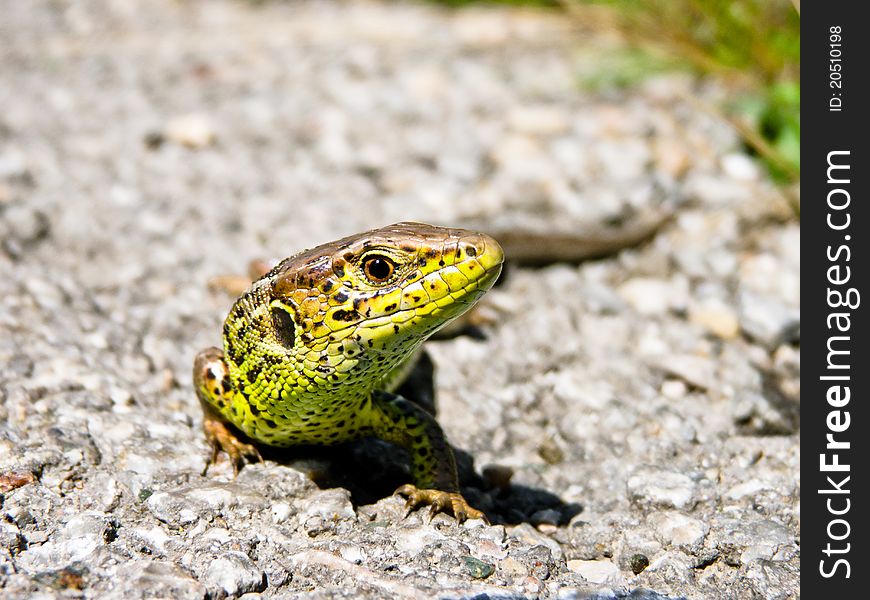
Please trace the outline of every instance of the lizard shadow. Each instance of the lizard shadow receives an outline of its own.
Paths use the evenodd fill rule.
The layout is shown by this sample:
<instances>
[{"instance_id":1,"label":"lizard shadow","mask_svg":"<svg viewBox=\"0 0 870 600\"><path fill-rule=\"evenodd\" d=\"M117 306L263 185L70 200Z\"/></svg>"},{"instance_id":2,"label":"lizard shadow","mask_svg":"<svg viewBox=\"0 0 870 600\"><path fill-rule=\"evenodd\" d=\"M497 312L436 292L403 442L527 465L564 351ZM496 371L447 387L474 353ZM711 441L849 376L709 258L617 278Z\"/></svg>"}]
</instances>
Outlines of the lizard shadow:
<instances>
[{"instance_id":1,"label":"lizard shadow","mask_svg":"<svg viewBox=\"0 0 870 600\"><path fill-rule=\"evenodd\" d=\"M407 451L396 445L373 438L329 446L299 446L287 449L261 448L265 457L303 471L322 489L342 487L350 491L353 503L357 506L371 504L391 495L398 486L409 482L409 457ZM475 469L473 457L466 451L451 445L456 459L461 491L471 505L484 511L493 524L515 525L520 523L565 525L584 508L579 504L565 502L552 492L510 482L511 470L505 467L487 467L480 473ZM434 388L434 365L427 353L423 352L419 361L396 393L414 401L434 416L436 412Z\"/></svg>"}]
</instances>

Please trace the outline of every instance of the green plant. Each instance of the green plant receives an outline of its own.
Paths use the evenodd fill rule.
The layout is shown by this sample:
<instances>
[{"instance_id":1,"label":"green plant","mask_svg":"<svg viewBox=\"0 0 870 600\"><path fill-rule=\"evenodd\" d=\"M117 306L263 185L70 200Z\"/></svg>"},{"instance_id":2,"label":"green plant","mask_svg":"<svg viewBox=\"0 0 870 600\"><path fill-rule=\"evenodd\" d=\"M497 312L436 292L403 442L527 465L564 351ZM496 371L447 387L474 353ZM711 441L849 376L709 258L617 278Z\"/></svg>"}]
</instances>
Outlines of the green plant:
<instances>
[{"instance_id":1,"label":"green plant","mask_svg":"<svg viewBox=\"0 0 870 600\"><path fill-rule=\"evenodd\" d=\"M722 115L738 129L749 147L762 158L775 178L784 183L797 182L800 176L800 22L799 7L785 0L669 0L665 3L639 0L560 0L566 12L584 23L618 30L633 49L657 58L648 60L647 73L682 65L721 78L739 90L740 100L722 108ZM637 68L638 58L623 58L627 82L644 70ZM582 81L597 86L600 82L586 76Z\"/></svg>"}]
</instances>

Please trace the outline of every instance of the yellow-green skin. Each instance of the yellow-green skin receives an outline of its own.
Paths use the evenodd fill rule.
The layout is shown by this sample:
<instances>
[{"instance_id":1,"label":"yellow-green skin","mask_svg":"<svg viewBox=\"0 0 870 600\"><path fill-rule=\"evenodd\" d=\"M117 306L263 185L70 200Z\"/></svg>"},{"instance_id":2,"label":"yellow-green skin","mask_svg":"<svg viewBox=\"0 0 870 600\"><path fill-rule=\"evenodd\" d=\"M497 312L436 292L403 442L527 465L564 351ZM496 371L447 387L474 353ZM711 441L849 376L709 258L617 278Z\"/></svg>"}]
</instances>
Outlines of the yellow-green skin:
<instances>
[{"instance_id":1,"label":"yellow-green skin","mask_svg":"<svg viewBox=\"0 0 870 600\"><path fill-rule=\"evenodd\" d=\"M370 435L402 445L410 451L412 481L416 487L458 493L455 459L437 422L419 406L391 392L400 384L425 339L470 308L493 285L501 270L504 252L495 240L483 234L416 223L400 223L315 247L285 260L253 284L235 303L224 324L224 349L211 348L199 353L194 370L195 387L209 418L229 422L253 440L275 446L336 443ZM396 266L386 281L373 280L364 267L382 258Z\"/></svg>"}]
</instances>

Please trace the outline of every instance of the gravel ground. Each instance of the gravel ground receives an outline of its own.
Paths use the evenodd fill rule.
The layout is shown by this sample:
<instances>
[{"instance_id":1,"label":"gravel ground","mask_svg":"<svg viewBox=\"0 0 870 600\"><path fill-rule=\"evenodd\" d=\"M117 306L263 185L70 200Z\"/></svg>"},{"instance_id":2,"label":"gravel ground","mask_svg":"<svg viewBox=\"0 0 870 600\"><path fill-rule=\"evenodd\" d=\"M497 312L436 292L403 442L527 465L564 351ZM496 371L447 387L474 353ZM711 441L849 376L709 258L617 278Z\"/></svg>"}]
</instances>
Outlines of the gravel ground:
<instances>
[{"instance_id":1,"label":"gravel ground","mask_svg":"<svg viewBox=\"0 0 870 600\"><path fill-rule=\"evenodd\" d=\"M737 137L698 103L721 101L724 91L680 77L656 77L630 90L591 94L577 80L615 48L613 39L539 14L498 10L446 11L414 4L0 0L0 596L7 598L332 598L336 597L619 598L794 598L799 596L799 229L761 169L742 153ZM390 490L403 479L403 456L378 442L270 454L266 463L247 466L235 480L226 460L201 475L208 454L189 374L196 351L219 342L220 325L233 298L206 285L216 275L244 272L250 259L280 256L354 232L405 219L483 228L512 243L515 261L478 313L483 335L432 342L439 420L461 456L467 497L490 514L493 526L405 512ZM570 248L570 262L553 262L553 241Z\"/></svg>"}]
</instances>

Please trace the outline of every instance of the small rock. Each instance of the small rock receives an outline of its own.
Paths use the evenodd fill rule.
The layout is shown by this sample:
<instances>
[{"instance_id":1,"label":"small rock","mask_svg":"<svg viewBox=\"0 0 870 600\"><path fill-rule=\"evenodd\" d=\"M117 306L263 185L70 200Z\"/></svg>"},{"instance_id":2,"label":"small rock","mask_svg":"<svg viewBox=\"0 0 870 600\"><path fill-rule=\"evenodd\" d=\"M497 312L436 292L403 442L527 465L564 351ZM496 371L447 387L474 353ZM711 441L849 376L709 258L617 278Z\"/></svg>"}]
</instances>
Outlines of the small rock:
<instances>
[{"instance_id":1,"label":"small rock","mask_svg":"<svg viewBox=\"0 0 870 600\"><path fill-rule=\"evenodd\" d=\"M228 529L221 527L213 527L206 530L201 534L200 539L206 540L219 546L229 543L232 538Z\"/></svg>"},{"instance_id":2,"label":"small rock","mask_svg":"<svg viewBox=\"0 0 870 600\"><path fill-rule=\"evenodd\" d=\"M522 590L528 594L532 594L536 595L540 592L542 583L540 578L530 575L524 579L522 583Z\"/></svg>"},{"instance_id":3,"label":"small rock","mask_svg":"<svg viewBox=\"0 0 870 600\"><path fill-rule=\"evenodd\" d=\"M356 515L350 497L350 492L342 488L336 488L317 492L298 502L303 511L303 517L310 517L317 516L328 521L336 521L346 519L355 519Z\"/></svg>"},{"instance_id":4,"label":"small rock","mask_svg":"<svg viewBox=\"0 0 870 600\"><path fill-rule=\"evenodd\" d=\"M532 546L542 546L549 550L551 556L555 559L560 559L563 555L563 551L559 543L553 539L539 532L526 522L511 528L508 535Z\"/></svg>"},{"instance_id":5,"label":"small rock","mask_svg":"<svg viewBox=\"0 0 870 600\"><path fill-rule=\"evenodd\" d=\"M279 502L271 505L271 511L273 522L278 523L285 522L293 513L292 507L287 502Z\"/></svg>"},{"instance_id":6,"label":"small rock","mask_svg":"<svg viewBox=\"0 0 870 600\"><path fill-rule=\"evenodd\" d=\"M742 577L752 586L753 592L758 598L800 598L800 573L798 567L767 561L754 561L741 570Z\"/></svg>"},{"instance_id":7,"label":"small rock","mask_svg":"<svg viewBox=\"0 0 870 600\"><path fill-rule=\"evenodd\" d=\"M55 536L55 540L65 540L67 541L93 537L101 540L107 542L112 540L116 537L118 525L117 521L113 518L105 514L93 512L94 513L83 513L75 516L68 521L60 532Z\"/></svg>"},{"instance_id":8,"label":"small rock","mask_svg":"<svg viewBox=\"0 0 870 600\"><path fill-rule=\"evenodd\" d=\"M26 536L25 536L28 544L40 544L44 543L48 541L49 537L47 533L42 531L34 531L32 532L28 532ZM14 545L4 544L3 543L3 547L10 548L14 548Z\"/></svg>"},{"instance_id":9,"label":"small rock","mask_svg":"<svg viewBox=\"0 0 870 600\"><path fill-rule=\"evenodd\" d=\"M556 107L540 105L542 106L527 106L515 108L509 112L507 118L510 128L520 134L549 137L564 134L569 130L571 122L568 115L563 110Z\"/></svg>"},{"instance_id":10,"label":"small rock","mask_svg":"<svg viewBox=\"0 0 870 600\"><path fill-rule=\"evenodd\" d=\"M542 441L537 450L539 456L548 464L553 465L558 464L564 461L565 455L563 451L552 437L547 437Z\"/></svg>"},{"instance_id":11,"label":"small rock","mask_svg":"<svg viewBox=\"0 0 870 600\"><path fill-rule=\"evenodd\" d=\"M246 512L266 507L266 501L263 496L243 485L232 483L211 483L200 487L191 485L165 492L157 492L148 496L145 503L151 513L161 521L171 524L190 524L201 518L207 519L217 515L223 515L235 510Z\"/></svg>"},{"instance_id":12,"label":"small rock","mask_svg":"<svg viewBox=\"0 0 870 600\"><path fill-rule=\"evenodd\" d=\"M89 560L91 556L100 550L115 534L114 530L106 529L107 523L102 519L81 515L73 518L54 538L38 546L31 546L19 554L18 564L29 570L42 570L56 568L58 564L65 564Z\"/></svg>"},{"instance_id":13,"label":"small rock","mask_svg":"<svg viewBox=\"0 0 870 600\"><path fill-rule=\"evenodd\" d=\"M509 556L499 563L499 570L505 577L512 578L518 578L527 575L528 571L522 563L512 557Z\"/></svg>"},{"instance_id":14,"label":"small rock","mask_svg":"<svg viewBox=\"0 0 870 600\"><path fill-rule=\"evenodd\" d=\"M630 567L632 571L635 575L639 574L648 567L650 563L648 557L642 554L637 553L631 556L629 560Z\"/></svg>"},{"instance_id":15,"label":"small rock","mask_svg":"<svg viewBox=\"0 0 870 600\"><path fill-rule=\"evenodd\" d=\"M508 554L506 549L500 544L488 539L480 539L474 547L474 552L476 555L497 560L502 560L506 558Z\"/></svg>"},{"instance_id":16,"label":"small rock","mask_svg":"<svg viewBox=\"0 0 870 600\"><path fill-rule=\"evenodd\" d=\"M35 576L34 580L40 583L46 583L52 587L59 590L74 591L80 591L86 587L89 572L87 568L76 565L77 566L69 566L56 570L43 571Z\"/></svg>"},{"instance_id":17,"label":"small rock","mask_svg":"<svg viewBox=\"0 0 870 600\"><path fill-rule=\"evenodd\" d=\"M657 366L670 375L675 376L695 388L705 390L713 388L715 384L715 363L709 358L691 355L672 355L657 361Z\"/></svg>"},{"instance_id":18,"label":"small rock","mask_svg":"<svg viewBox=\"0 0 870 600\"><path fill-rule=\"evenodd\" d=\"M0 543L4 549L7 549L14 554L26 549L31 536L24 536L15 524L4 521L0 521Z\"/></svg>"},{"instance_id":19,"label":"small rock","mask_svg":"<svg viewBox=\"0 0 870 600\"><path fill-rule=\"evenodd\" d=\"M736 312L729 306L720 300L714 298L710 298L689 307L689 318L690 322L697 324L718 337L724 339L733 339L738 335L740 328Z\"/></svg>"},{"instance_id":20,"label":"small rock","mask_svg":"<svg viewBox=\"0 0 870 600\"><path fill-rule=\"evenodd\" d=\"M526 136L514 135L507 137L494 147L491 153L491 159L503 169L519 168L526 172L528 164L536 164L543 160L545 156L539 144L535 141Z\"/></svg>"},{"instance_id":21,"label":"small rock","mask_svg":"<svg viewBox=\"0 0 870 600\"><path fill-rule=\"evenodd\" d=\"M654 162L656 169L665 173L675 179L681 178L688 170L692 163L691 158L684 142L673 138L662 138L657 140L653 147L654 158Z\"/></svg>"},{"instance_id":22,"label":"small rock","mask_svg":"<svg viewBox=\"0 0 870 600\"><path fill-rule=\"evenodd\" d=\"M751 292L761 296L768 297L795 309L799 306L800 292L800 275L799 264L794 264L794 259L789 260L785 249L776 247L786 244L796 248L800 246L800 237L784 236L761 236L757 243L766 246L775 246L774 248L740 256L737 268L739 290Z\"/></svg>"},{"instance_id":23,"label":"small rock","mask_svg":"<svg viewBox=\"0 0 870 600\"><path fill-rule=\"evenodd\" d=\"M192 522L185 517L181 517L180 513L184 508L184 499L177 496L169 492L161 492L157 493L149 493L144 502L154 517L166 523L175 523L186 524Z\"/></svg>"},{"instance_id":24,"label":"small rock","mask_svg":"<svg viewBox=\"0 0 870 600\"><path fill-rule=\"evenodd\" d=\"M264 590L266 586L264 574L251 560L246 554L239 552L228 552L213 560L202 577L207 586L221 590L230 596L236 596L250 592L259 592Z\"/></svg>"},{"instance_id":25,"label":"small rock","mask_svg":"<svg viewBox=\"0 0 870 600\"><path fill-rule=\"evenodd\" d=\"M687 298L687 286L665 280L646 277L636 277L625 282L617 290L620 296L639 313L646 315L661 315L672 309L679 309L685 306Z\"/></svg>"},{"instance_id":26,"label":"small rock","mask_svg":"<svg viewBox=\"0 0 870 600\"><path fill-rule=\"evenodd\" d=\"M429 545L445 540L445 536L436 530L425 527L405 527L397 532L395 543L397 549L402 552L410 554L417 554L424 548Z\"/></svg>"},{"instance_id":27,"label":"small rock","mask_svg":"<svg viewBox=\"0 0 870 600\"><path fill-rule=\"evenodd\" d=\"M25 280L24 284L27 290L38 304L47 311L53 311L63 304L63 290L53 283L39 278L34 277ZM77 366L68 362L64 359L60 359L52 366L56 367L56 374L63 377L67 377L73 380L79 375Z\"/></svg>"},{"instance_id":28,"label":"small rock","mask_svg":"<svg viewBox=\"0 0 870 600\"><path fill-rule=\"evenodd\" d=\"M659 573L668 581L687 583L692 581L694 566L691 558L683 552L679 551L669 551L664 553L652 560L646 571Z\"/></svg>"},{"instance_id":29,"label":"small rock","mask_svg":"<svg viewBox=\"0 0 870 600\"><path fill-rule=\"evenodd\" d=\"M192 113L175 117L169 120L165 126L164 133L169 140L192 149L200 149L213 144L216 139L215 131L212 123L208 116L198 113Z\"/></svg>"},{"instance_id":30,"label":"small rock","mask_svg":"<svg viewBox=\"0 0 870 600\"><path fill-rule=\"evenodd\" d=\"M530 548L520 549L514 549L514 555L525 564L526 564L529 570L529 576L541 580L546 579L557 569L559 564L565 564L561 554L555 556L548 548L541 545L537 545Z\"/></svg>"},{"instance_id":31,"label":"small rock","mask_svg":"<svg viewBox=\"0 0 870 600\"><path fill-rule=\"evenodd\" d=\"M156 526L148 528L142 528L136 529L131 532L136 539L141 540L152 553L165 553L167 543L172 539L164 530Z\"/></svg>"},{"instance_id":32,"label":"small rock","mask_svg":"<svg viewBox=\"0 0 870 600\"><path fill-rule=\"evenodd\" d=\"M604 410L614 401L614 387L605 381L591 381L581 373L566 369L547 375L552 382L554 396L567 406L576 406L591 410Z\"/></svg>"},{"instance_id":33,"label":"small rock","mask_svg":"<svg viewBox=\"0 0 870 600\"><path fill-rule=\"evenodd\" d=\"M662 396L674 400L678 400L684 397L687 393L688 389L684 381L673 379L668 379L663 382L660 389Z\"/></svg>"},{"instance_id":34,"label":"small rock","mask_svg":"<svg viewBox=\"0 0 870 600\"><path fill-rule=\"evenodd\" d=\"M726 175L738 181L754 181L759 178L760 172L756 163L749 157L745 154L739 153L731 153L723 156L720 161L723 170Z\"/></svg>"},{"instance_id":35,"label":"small rock","mask_svg":"<svg viewBox=\"0 0 870 600\"><path fill-rule=\"evenodd\" d=\"M691 478L681 473L652 468L638 471L628 479L627 488L629 499L632 503L644 507L657 507L682 509L691 507L695 501L695 484Z\"/></svg>"},{"instance_id":36,"label":"small rock","mask_svg":"<svg viewBox=\"0 0 870 600\"><path fill-rule=\"evenodd\" d=\"M725 494L725 497L732 500L740 500L747 497L753 497L760 492L770 488L770 486L760 480L754 479L752 480L746 481L729 488Z\"/></svg>"},{"instance_id":37,"label":"small rock","mask_svg":"<svg viewBox=\"0 0 870 600\"><path fill-rule=\"evenodd\" d=\"M485 579L494 573L495 567L491 564L467 555L464 559L464 565L466 570L473 579Z\"/></svg>"},{"instance_id":38,"label":"small rock","mask_svg":"<svg viewBox=\"0 0 870 600\"><path fill-rule=\"evenodd\" d=\"M28 162L24 153L14 148L11 149L6 149L0 156L0 179L5 179L10 180L28 177Z\"/></svg>"},{"instance_id":39,"label":"small rock","mask_svg":"<svg viewBox=\"0 0 870 600\"><path fill-rule=\"evenodd\" d=\"M19 487L36 482L36 478L31 472L10 472L0 475L0 494L4 494Z\"/></svg>"},{"instance_id":40,"label":"small rock","mask_svg":"<svg viewBox=\"0 0 870 600\"><path fill-rule=\"evenodd\" d=\"M0 237L3 241L2 246L12 257L19 257L24 251L49 237L51 233L51 223L49 217L42 211L29 206L18 206L14 204L3 211L3 217L0 221Z\"/></svg>"},{"instance_id":41,"label":"small rock","mask_svg":"<svg viewBox=\"0 0 870 600\"><path fill-rule=\"evenodd\" d=\"M206 587L182 569L171 562L153 561L139 561L124 566L124 576L119 578L117 585L102 597L111 600L129 599L134 600L156 598L172 598L176 600L200 600L206 596Z\"/></svg>"},{"instance_id":42,"label":"small rock","mask_svg":"<svg viewBox=\"0 0 870 600\"><path fill-rule=\"evenodd\" d=\"M709 535L712 539L715 534L715 543L728 564L745 564L752 561L789 560L797 550L797 545L795 537L785 526L774 521L765 519L749 520L732 519L722 523L720 527Z\"/></svg>"},{"instance_id":43,"label":"small rock","mask_svg":"<svg viewBox=\"0 0 870 600\"><path fill-rule=\"evenodd\" d=\"M357 564L361 564L366 558L366 553L359 545L347 545L340 548L339 553L342 558L350 562Z\"/></svg>"},{"instance_id":44,"label":"small rock","mask_svg":"<svg viewBox=\"0 0 870 600\"><path fill-rule=\"evenodd\" d=\"M786 306L775 299L744 290L739 295L739 317L741 327L746 334L769 350L775 350L780 344L797 342L800 338L800 312Z\"/></svg>"},{"instance_id":45,"label":"small rock","mask_svg":"<svg viewBox=\"0 0 870 600\"><path fill-rule=\"evenodd\" d=\"M659 538L664 544L677 547L696 547L703 543L705 537L710 527L701 521L676 512L666 512L653 515L651 521Z\"/></svg>"},{"instance_id":46,"label":"small rock","mask_svg":"<svg viewBox=\"0 0 870 600\"><path fill-rule=\"evenodd\" d=\"M620 572L618 566L614 563L608 560L570 560L566 562L568 570L578 574L589 582L600 584L616 582L620 577Z\"/></svg>"},{"instance_id":47,"label":"small rock","mask_svg":"<svg viewBox=\"0 0 870 600\"><path fill-rule=\"evenodd\" d=\"M731 400L730 407L733 422L739 426L741 432L757 435L788 435L795 432L799 426L799 407L798 403L790 404L785 398L775 404L764 394L749 390L742 390Z\"/></svg>"}]
</instances>

